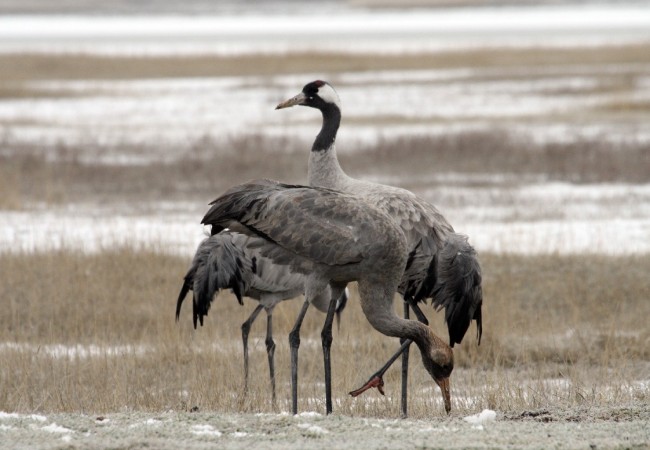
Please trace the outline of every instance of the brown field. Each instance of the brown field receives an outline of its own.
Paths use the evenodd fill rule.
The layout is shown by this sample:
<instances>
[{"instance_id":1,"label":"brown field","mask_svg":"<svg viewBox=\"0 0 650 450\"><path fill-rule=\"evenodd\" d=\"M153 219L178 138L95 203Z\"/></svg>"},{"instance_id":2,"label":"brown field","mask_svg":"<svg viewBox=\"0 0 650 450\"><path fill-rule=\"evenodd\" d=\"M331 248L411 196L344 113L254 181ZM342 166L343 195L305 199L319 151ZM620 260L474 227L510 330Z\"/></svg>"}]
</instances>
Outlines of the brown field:
<instances>
[{"instance_id":1,"label":"brown field","mask_svg":"<svg viewBox=\"0 0 650 450\"><path fill-rule=\"evenodd\" d=\"M192 330L190 305L185 305L179 324L174 322L175 300L188 259L121 248L90 256L68 251L29 255L1 255L0 260L0 296L3 300L3 313L0 317L0 349L3 363L0 367L0 411L109 413L123 411L186 411L192 408L226 413L287 411L289 407L288 333L301 301L284 302L274 313L279 405L277 410L271 406L264 340L264 319L260 319L251 332L251 392L243 394L240 327L255 303L251 300L241 306L226 292L216 299L204 328ZM474 326L455 352L456 369L452 375L453 412L456 416L489 407L504 413L552 407L622 407L648 402L647 379L650 334L647 326L650 259L646 257L562 256L529 257L481 255L484 272L484 335L480 348L474 340ZM395 417L399 416L399 369L394 367L386 376L387 398L371 392L356 400L345 394L362 383L398 347L398 342L374 331L363 317L354 291L333 344L335 412L352 416ZM300 410L323 411L322 362L319 331L324 316L311 312L303 328L300 367ZM422 367L417 352L411 360L410 414L414 418L444 415L439 393ZM96 346L97 355L55 354L57 344L85 350ZM445 336L441 315L425 308L438 334Z\"/></svg>"},{"instance_id":2,"label":"brown field","mask_svg":"<svg viewBox=\"0 0 650 450\"><path fill-rule=\"evenodd\" d=\"M10 155L0 155L0 208L18 209L34 201L55 204L83 201L120 202L131 200L169 200L204 199L204 204L232 185L256 178L271 178L288 182L305 183L309 143L258 136L248 136L221 143L208 139L197 142L175 160L130 166L86 163L82 161L84 149L61 146L53 154L43 154L38 147L22 148ZM537 144L503 130L489 132L466 132L455 135L384 140L375 145L368 145L340 154L341 165L357 177L404 175L400 185L414 191L437 184L434 174L455 173L490 175L513 175L522 179L529 177L578 183L621 182L626 183L650 183L650 144L634 142L614 144L585 139L577 142ZM142 153L152 149L137 148L132 153ZM99 153L112 152L112 148L98 149ZM258 163L263 156L266 160L264 166ZM375 162L368 167L368 160Z\"/></svg>"},{"instance_id":3,"label":"brown field","mask_svg":"<svg viewBox=\"0 0 650 450\"><path fill-rule=\"evenodd\" d=\"M593 65L595 69L601 64L650 63L650 44L640 43L627 45L590 48L498 48L457 51L453 50L428 54L415 53L402 55L382 54L365 55L359 54L319 52L315 53L293 53L284 55L264 54L229 56L131 56L106 56L75 54L0 54L0 86L31 80L54 79L115 79L262 75L305 73L319 73L334 74L344 71L368 71L394 69L403 70L472 67L510 68L526 66L541 67L552 65L559 66ZM3 96L9 94L5 88Z\"/></svg>"}]
</instances>

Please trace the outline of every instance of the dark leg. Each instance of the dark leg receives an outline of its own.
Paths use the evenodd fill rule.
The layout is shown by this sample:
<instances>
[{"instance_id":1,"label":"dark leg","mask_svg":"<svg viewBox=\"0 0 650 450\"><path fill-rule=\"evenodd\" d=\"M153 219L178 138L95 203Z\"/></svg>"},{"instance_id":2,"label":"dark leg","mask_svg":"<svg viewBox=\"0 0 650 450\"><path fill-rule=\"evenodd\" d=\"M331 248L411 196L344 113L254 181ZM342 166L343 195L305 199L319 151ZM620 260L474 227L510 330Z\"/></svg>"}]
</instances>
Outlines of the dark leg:
<instances>
[{"instance_id":1,"label":"dark leg","mask_svg":"<svg viewBox=\"0 0 650 450\"><path fill-rule=\"evenodd\" d=\"M408 377L409 351L409 345L404 350L402 354L402 371L401 375L402 379L401 394L401 412L402 418L407 418L407 399ZM404 318L409 320L409 303L406 301L404 301ZM399 342L403 345L406 339L402 338Z\"/></svg>"},{"instance_id":2,"label":"dark leg","mask_svg":"<svg viewBox=\"0 0 650 450\"><path fill-rule=\"evenodd\" d=\"M276 387L274 371L274 358L275 344L272 337L272 309L269 311L267 311L267 328L266 345L269 367L270 378L272 391L272 403L274 409L276 406Z\"/></svg>"},{"instance_id":3,"label":"dark leg","mask_svg":"<svg viewBox=\"0 0 650 450\"><path fill-rule=\"evenodd\" d=\"M428 326L429 324L428 320L416 302L411 300L408 303L415 314L418 320ZM405 317L407 317L406 314Z\"/></svg>"},{"instance_id":4,"label":"dark leg","mask_svg":"<svg viewBox=\"0 0 650 450\"><path fill-rule=\"evenodd\" d=\"M244 393L248 392L249 365L248 356L248 336L252 325L256 319L258 315L263 308L263 307L260 303L251 314L247 320L243 323L241 327L243 344L244 354L244 366L245 378Z\"/></svg>"},{"instance_id":5,"label":"dark leg","mask_svg":"<svg viewBox=\"0 0 650 450\"><path fill-rule=\"evenodd\" d=\"M309 302L305 301L300 311L293 328L289 335L289 339L291 354L291 377L292 399L292 413L297 415L297 383L298 361L298 350L300 343L300 329L305 315L309 306Z\"/></svg>"},{"instance_id":6,"label":"dark leg","mask_svg":"<svg viewBox=\"0 0 650 450\"><path fill-rule=\"evenodd\" d=\"M324 325L321 333L324 361L324 362L326 397L326 414L332 413L331 381L331 366L330 351L333 338L332 333L332 329L336 304L338 299L334 297L330 302Z\"/></svg>"}]
</instances>

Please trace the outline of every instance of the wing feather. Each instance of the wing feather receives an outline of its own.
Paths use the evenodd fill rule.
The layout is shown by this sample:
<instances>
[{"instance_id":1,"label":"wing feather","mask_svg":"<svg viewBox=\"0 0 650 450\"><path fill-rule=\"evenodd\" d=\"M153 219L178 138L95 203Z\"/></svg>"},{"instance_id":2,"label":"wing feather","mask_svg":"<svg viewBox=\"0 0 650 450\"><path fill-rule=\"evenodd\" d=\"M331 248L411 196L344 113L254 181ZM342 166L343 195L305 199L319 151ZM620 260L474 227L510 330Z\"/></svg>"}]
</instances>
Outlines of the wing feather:
<instances>
[{"instance_id":1,"label":"wing feather","mask_svg":"<svg viewBox=\"0 0 650 450\"><path fill-rule=\"evenodd\" d=\"M362 200L350 195L327 189L283 184L267 180L259 180L235 187L213 202L202 223L219 227L232 227L235 221L243 233L262 237L266 242L260 246L262 253L278 264L291 264L305 274L313 269L315 263L333 266L358 263L365 258L368 247L361 245L360 238L382 239L381 220L375 220L381 215L385 221L385 215Z\"/></svg>"}]
</instances>

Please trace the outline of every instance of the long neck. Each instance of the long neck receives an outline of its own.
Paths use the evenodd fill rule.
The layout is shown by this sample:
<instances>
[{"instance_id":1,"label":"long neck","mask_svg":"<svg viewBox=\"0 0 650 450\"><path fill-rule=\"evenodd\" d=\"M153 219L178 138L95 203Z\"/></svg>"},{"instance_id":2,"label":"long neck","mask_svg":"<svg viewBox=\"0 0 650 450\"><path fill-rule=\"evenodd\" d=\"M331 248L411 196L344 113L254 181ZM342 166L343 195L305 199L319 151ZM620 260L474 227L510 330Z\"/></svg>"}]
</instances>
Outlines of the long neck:
<instances>
[{"instance_id":1,"label":"long neck","mask_svg":"<svg viewBox=\"0 0 650 450\"><path fill-rule=\"evenodd\" d=\"M315 186L331 188L340 188L347 176L339 165L335 147L335 141L341 118L341 113L339 107L333 104L326 104L321 110L323 118L323 122L322 127L314 142L310 155L308 166L308 181L310 185Z\"/></svg>"},{"instance_id":2,"label":"long neck","mask_svg":"<svg viewBox=\"0 0 650 450\"><path fill-rule=\"evenodd\" d=\"M429 327L420 322L413 320L408 320L398 317L393 308L393 299L394 291L387 291L380 294L376 284L374 285L360 281L359 284L359 292L361 300L361 304L364 314L372 326L378 331L387 336L411 339L417 344L421 351L423 350L430 349L432 345L438 345L443 342L433 333Z\"/></svg>"},{"instance_id":3,"label":"long neck","mask_svg":"<svg viewBox=\"0 0 650 450\"><path fill-rule=\"evenodd\" d=\"M341 113L340 109L336 104L330 103L326 103L320 108L319 108L322 113L323 119L322 127L312 147L312 151L326 151L334 145L336 137L341 120Z\"/></svg>"}]
</instances>

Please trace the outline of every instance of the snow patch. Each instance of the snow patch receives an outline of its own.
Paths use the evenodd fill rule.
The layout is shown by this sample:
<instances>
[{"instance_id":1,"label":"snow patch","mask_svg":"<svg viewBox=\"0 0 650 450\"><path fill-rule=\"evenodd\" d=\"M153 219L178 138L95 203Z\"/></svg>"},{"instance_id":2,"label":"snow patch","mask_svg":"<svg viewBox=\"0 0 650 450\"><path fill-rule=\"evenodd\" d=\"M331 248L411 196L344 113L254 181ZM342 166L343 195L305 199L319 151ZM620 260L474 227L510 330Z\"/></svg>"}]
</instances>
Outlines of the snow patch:
<instances>
[{"instance_id":1,"label":"snow patch","mask_svg":"<svg viewBox=\"0 0 650 450\"><path fill-rule=\"evenodd\" d=\"M95 345L77 345L49 344L43 345L14 342L2 342L0 345L0 352L5 351L12 351L31 352L35 354L41 354L57 358L84 358L112 356L117 357L127 354L134 354L140 356L151 350L151 346L138 345L134 346L130 345L105 346ZM14 413L15 418L28 417L33 420L42 421L47 420L46 417L33 414L29 416L21 416ZM0 411L0 421L2 418L2 414Z\"/></svg>"},{"instance_id":2,"label":"snow patch","mask_svg":"<svg viewBox=\"0 0 650 450\"><path fill-rule=\"evenodd\" d=\"M304 429L309 432L316 434L326 434L330 432L326 429L319 426L307 423L301 423L297 425L298 427Z\"/></svg>"},{"instance_id":3,"label":"snow patch","mask_svg":"<svg viewBox=\"0 0 650 450\"><path fill-rule=\"evenodd\" d=\"M295 417L318 417L322 416L320 413L312 411L307 411L295 415Z\"/></svg>"},{"instance_id":4,"label":"snow patch","mask_svg":"<svg viewBox=\"0 0 650 450\"><path fill-rule=\"evenodd\" d=\"M496 412L488 409L484 409L481 413L465 417L462 419L479 429L483 429L483 424L495 421L496 419Z\"/></svg>"},{"instance_id":5,"label":"snow patch","mask_svg":"<svg viewBox=\"0 0 650 450\"><path fill-rule=\"evenodd\" d=\"M45 426L41 428L44 432L45 431L53 433L73 433L74 431L64 427L60 426L55 423L51 423L51 424Z\"/></svg>"},{"instance_id":6,"label":"snow patch","mask_svg":"<svg viewBox=\"0 0 650 450\"><path fill-rule=\"evenodd\" d=\"M204 425L195 425L191 427L191 431L193 434L200 435L205 435L218 437L222 435L222 433L210 425L206 424Z\"/></svg>"},{"instance_id":7,"label":"snow patch","mask_svg":"<svg viewBox=\"0 0 650 450\"><path fill-rule=\"evenodd\" d=\"M129 425L129 428L135 428L145 425L143 426L148 426L157 427L161 425L162 421L158 419L150 418L142 422L133 423Z\"/></svg>"},{"instance_id":8,"label":"snow patch","mask_svg":"<svg viewBox=\"0 0 650 450\"><path fill-rule=\"evenodd\" d=\"M31 420L42 422L46 421L48 419L44 416L35 414L27 415L20 414L16 413L9 413L0 411L0 420L26 419Z\"/></svg>"}]
</instances>

